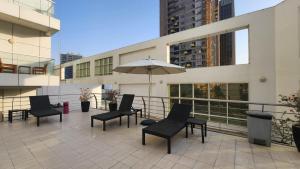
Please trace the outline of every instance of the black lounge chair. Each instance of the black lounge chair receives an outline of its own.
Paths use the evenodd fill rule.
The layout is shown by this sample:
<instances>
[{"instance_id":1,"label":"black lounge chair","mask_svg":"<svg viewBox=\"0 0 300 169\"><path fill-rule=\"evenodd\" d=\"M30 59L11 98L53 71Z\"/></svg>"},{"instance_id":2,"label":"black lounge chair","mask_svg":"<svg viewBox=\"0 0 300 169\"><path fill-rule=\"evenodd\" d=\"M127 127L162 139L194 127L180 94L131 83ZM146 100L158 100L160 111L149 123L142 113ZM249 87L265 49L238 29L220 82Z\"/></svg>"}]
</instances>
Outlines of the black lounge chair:
<instances>
[{"instance_id":1,"label":"black lounge chair","mask_svg":"<svg viewBox=\"0 0 300 169\"><path fill-rule=\"evenodd\" d=\"M119 110L105 113L103 113L91 116L91 127L95 126L94 125L94 119L99 120L103 122L103 131L107 130L106 129L106 121L111 120L116 118L120 118L120 126L122 123L122 116L128 116L128 129L129 127L130 121L130 117L132 114L136 114L136 124L137 122L137 114L136 112L134 113L131 111L134 98L134 95L124 94L121 101L119 108Z\"/></svg>"},{"instance_id":2,"label":"black lounge chair","mask_svg":"<svg viewBox=\"0 0 300 169\"><path fill-rule=\"evenodd\" d=\"M50 97L46 95L44 96L31 96L29 97L30 101L31 108L30 113L31 114L37 118L37 126L39 126L39 121L41 117L44 117L56 115L60 115L60 122L62 122L62 112L57 110L58 109L53 108L53 107L50 103L49 98Z\"/></svg>"},{"instance_id":3,"label":"black lounge chair","mask_svg":"<svg viewBox=\"0 0 300 169\"><path fill-rule=\"evenodd\" d=\"M171 152L171 138L179 132L184 128L186 128L186 139L188 136L188 127L187 120L190 114L192 108L191 105L178 104L174 104L167 118L162 120L147 127L142 129L142 144L145 145L145 134L149 134L153 135L167 139L168 145L168 154L172 153Z\"/></svg>"}]
</instances>

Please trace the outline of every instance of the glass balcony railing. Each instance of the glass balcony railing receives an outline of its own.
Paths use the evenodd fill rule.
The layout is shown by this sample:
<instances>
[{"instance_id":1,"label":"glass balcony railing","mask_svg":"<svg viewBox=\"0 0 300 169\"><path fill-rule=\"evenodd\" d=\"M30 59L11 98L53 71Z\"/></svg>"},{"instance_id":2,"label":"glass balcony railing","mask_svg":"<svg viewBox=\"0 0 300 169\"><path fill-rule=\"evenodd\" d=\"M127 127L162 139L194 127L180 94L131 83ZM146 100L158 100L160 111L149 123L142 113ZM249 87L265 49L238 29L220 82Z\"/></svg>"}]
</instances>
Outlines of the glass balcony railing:
<instances>
[{"instance_id":1,"label":"glass balcony railing","mask_svg":"<svg viewBox=\"0 0 300 169\"><path fill-rule=\"evenodd\" d=\"M53 59L49 58L38 57L25 55L8 53L4 52L0 52L0 73L24 74L33 75L53 75L54 73L54 65L55 63Z\"/></svg>"},{"instance_id":2,"label":"glass balcony railing","mask_svg":"<svg viewBox=\"0 0 300 169\"><path fill-rule=\"evenodd\" d=\"M13 3L23 7L25 7L38 12L42 14L50 16L54 16L54 8L55 4L54 1L50 0L0 0L1 3L1 1L6 2Z\"/></svg>"}]
</instances>

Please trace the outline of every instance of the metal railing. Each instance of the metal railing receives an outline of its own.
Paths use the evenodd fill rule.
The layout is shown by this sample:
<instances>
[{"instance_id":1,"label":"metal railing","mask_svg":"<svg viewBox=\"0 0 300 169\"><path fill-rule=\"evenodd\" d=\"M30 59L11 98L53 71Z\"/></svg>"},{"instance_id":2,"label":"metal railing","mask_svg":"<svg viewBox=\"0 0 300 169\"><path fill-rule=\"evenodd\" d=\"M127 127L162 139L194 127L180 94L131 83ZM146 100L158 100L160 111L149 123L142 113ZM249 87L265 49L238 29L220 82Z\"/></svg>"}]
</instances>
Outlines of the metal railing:
<instances>
[{"instance_id":1,"label":"metal railing","mask_svg":"<svg viewBox=\"0 0 300 169\"><path fill-rule=\"evenodd\" d=\"M199 118L208 120L208 126L211 130L247 137L247 116L246 111L251 110L261 111L262 112L267 111L273 114L272 140L275 142L288 145L294 145L291 130L287 131L281 126L278 125L282 119L282 115L285 110L291 108L287 105L281 104L265 103L244 101L232 100L206 99L196 98L160 97L150 96L150 111L148 111L148 96L135 96L133 107L136 108L142 108L143 112L143 117L148 117L148 112L150 112L150 118L159 119L166 118L168 114L173 103L177 102L192 105L192 116ZM202 106L199 110L199 104L196 102L204 102L208 106ZM107 105L102 106L105 110L109 109ZM118 98L118 104L123 96L122 95ZM277 111L278 106L283 110ZM104 105L108 103L108 101L103 101ZM292 113L286 113L286 115L292 115ZM290 126L293 124L289 124Z\"/></svg>"},{"instance_id":2,"label":"metal railing","mask_svg":"<svg viewBox=\"0 0 300 169\"><path fill-rule=\"evenodd\" d=\"M232 134L247 137L247 118L246 111L249 110L268 111L273 113L273 131L272 140L275 142L290 145L294 145L291 131L287 131L280 126L276 126L276 122L282 120L281 118L284 110L280 111L276 111L276 107L289 108L287 105L279 104L265 103L251 102L247 101L227 100L210 99L190 98L164 97L156 97L154 96L150 97L150 111L148 111L148 96L135 96L133 104L133 108L141 108L143 111L143 117L148 119L148 112L150 112L150 117L159 120L167 117L173 103L177 102L187 104L191 104L193 107L192 114L194 117L208 120L208 126L210 130ZM7 111L13 109L25 109L30 107L29 100L29 96L23 96L19 97L0 97L0 103L2 103L2 111L4 111L4 117L7 118ZM80 103L79 98L80 94L67 94L63 95L49 95L50 101L52 104L61 103L67 101L69 102L70 110L80 110ZM109 100L106 99L104 93L93 93L93 97L91 100L91 108L105 110L109 110ZM220 103L221 106L220 110L225 110L225 112L217 112L215 108L211 103L215 102ZM197 110L197 102L207 102L207 106ZM243 104L248 106L246 110L244 106L240 109L237 107L231 108L231 104ZM122 96L121 94L118 98L118 105L120 103ZM282 132L278 132L278 130L285 130ZM207 109L206 113L203 108Z\"/></svg>"},{"instance_id":3,"label":"metal railing","mask_svg":"<svg viewBox=\"0 0 300 169\"><path fill-rule=\"evenodd\" d=\"M38 74L48 74L52 75L54 72L54 67L55 63L54 59L41 57L32 56L5 52L0 51L0 60L2 64L9 64L10 69L2 69L2 72L0 72L1 73L5 73L24 74L33 74L31 75Z\"/></svg>"},{"instance_id":4,"label":"metal railing","mask_svg":"<svg viewBox=\"0 0 300 169\"><path fill-rule=\"evenodd\" d=\"M54 16L54 10L55 2L51 0L0 0L0 1L12 3L23 7L28 8L35 11L45 15L52 16Z\"/></svg>"}]
</instances>

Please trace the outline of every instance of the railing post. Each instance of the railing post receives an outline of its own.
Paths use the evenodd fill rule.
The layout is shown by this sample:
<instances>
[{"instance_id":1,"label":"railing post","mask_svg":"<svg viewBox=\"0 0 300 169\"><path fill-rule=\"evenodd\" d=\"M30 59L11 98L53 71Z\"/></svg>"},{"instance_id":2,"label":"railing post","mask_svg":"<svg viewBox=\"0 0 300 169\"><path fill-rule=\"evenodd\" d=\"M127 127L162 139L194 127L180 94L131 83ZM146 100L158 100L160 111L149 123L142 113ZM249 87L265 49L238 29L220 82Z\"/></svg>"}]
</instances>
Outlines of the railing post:
<instances>
[{"instance_id":1,"label":"railing post","mask_svg":"<svg viewBox=\"0 0 300 169\"><path fill-rule=\"evenodd\" d=\"M98 103L96 95L93 93L93 95L95 99L96 105L96 109L98 109Z\"/></svg>"},{"instance_id":2,"label":"railing post","mask_svg":"<svg viewBox=\"0 0 300 169\"><path fill-rule=\"evenodd\" d=\"M146 104L143 96L142 98L144 109L144 116L146 119Z\"/></svg>"},{"instance_id":3,"label":"railing post","mask_svg":"<svg viewBox=\"0 0 300 169\"><path fill-rule=\"evenodd\" d=\"M165 106L164 99L162 97L161 99L163 107L163 118L165 119L166 114L165 113Z\"/></svg>"},{"instance_id":4,"label":"railing post","mask_svg":"<svg viewBox=\"0 0 300 169\"><path fill-rule=\"evenodd\" d=\"M265 105L263 103L262 108L262 112L264 112L264 107Z\"/></svg>"},{"instance_id":5,"label":"railing post","mask_svg":"<svg viewBox=\"0 0 300 169\"><path fill-rule=\"evenodd\" d=\"M226 102L226 123L228 126L229 122L229 104L230 103Z\"/></svg>"},{"instance_id":6,"label":"railing post","mask_svg":"<svg viewBox=\"0 0 300 169\"><path fill-rule=\"evenodd\" d=\"M105 98L104 102L105 106L104 109L107 110L107 100Z\"/></svg>"}]
</instances>

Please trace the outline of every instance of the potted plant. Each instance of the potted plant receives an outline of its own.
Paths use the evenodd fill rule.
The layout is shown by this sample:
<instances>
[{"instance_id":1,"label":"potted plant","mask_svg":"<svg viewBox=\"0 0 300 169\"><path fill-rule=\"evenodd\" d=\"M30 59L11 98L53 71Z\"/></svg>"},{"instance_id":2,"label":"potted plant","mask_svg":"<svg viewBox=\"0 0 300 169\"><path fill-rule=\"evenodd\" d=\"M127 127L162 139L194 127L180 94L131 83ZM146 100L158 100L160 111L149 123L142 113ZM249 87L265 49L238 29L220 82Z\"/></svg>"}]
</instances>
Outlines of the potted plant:
<instances>
[{"instance_id":1,"label":"potted plant","mask_svg":"<svg viewBox=\"0 0 300 169\"><path fill-rule=\"evenodd\" d=\"M110 90L107 92L108 100L110 101L109 104L109 111L116 111L117 109L117 97L119 93L117 90Z\"/></svg>"},{"instance_id":2,"label":"potted plant","mask_svg":"<svg viewBox=\"0 0 300 169\"><path fill-rule=\"evenodd\" d=\"M300 92L299 90L298 94L294 94L290 96L286 96L280 95L280 103L282 103L286 105L291 108L289 110L284 112L285 115L286 113L288 117L282 120L281 123L286 125L283 126L289 126L285 124L291 124L291 128L294 140L294 141L299 152L300 152Z\"/></svg>"},{"instance_id":3,"label":"potted plant","mask_svg":"<svg viewBox=\"0 0 300 169\"><path fill-rule=\"evenodd\" d=\"M81 88L81 96L80 94L81 108L82 112L87 112L89 111L90 103L90 98L92 98L92 94L90 89L88 88Z\"/></svg>"}]
</instances>

